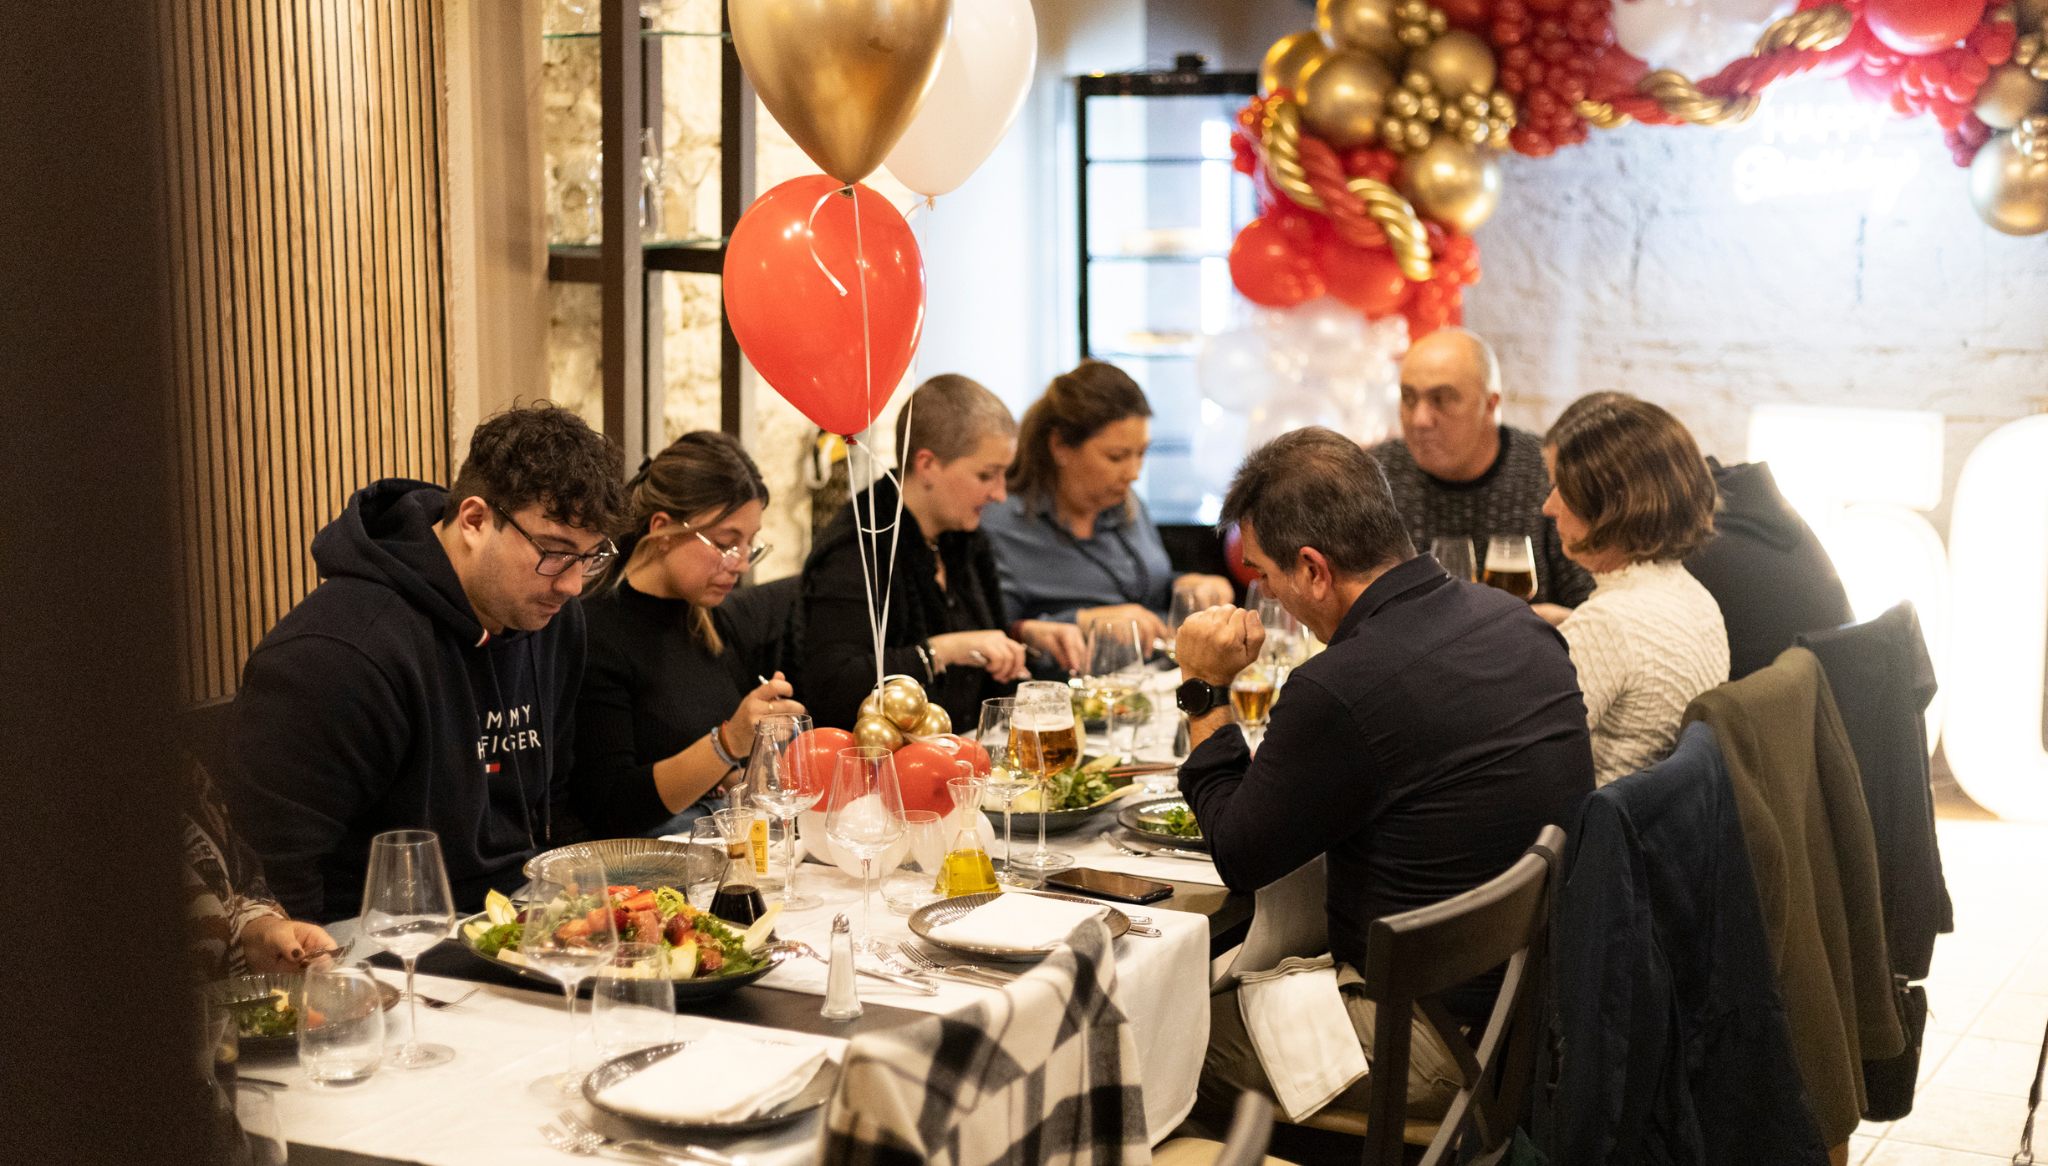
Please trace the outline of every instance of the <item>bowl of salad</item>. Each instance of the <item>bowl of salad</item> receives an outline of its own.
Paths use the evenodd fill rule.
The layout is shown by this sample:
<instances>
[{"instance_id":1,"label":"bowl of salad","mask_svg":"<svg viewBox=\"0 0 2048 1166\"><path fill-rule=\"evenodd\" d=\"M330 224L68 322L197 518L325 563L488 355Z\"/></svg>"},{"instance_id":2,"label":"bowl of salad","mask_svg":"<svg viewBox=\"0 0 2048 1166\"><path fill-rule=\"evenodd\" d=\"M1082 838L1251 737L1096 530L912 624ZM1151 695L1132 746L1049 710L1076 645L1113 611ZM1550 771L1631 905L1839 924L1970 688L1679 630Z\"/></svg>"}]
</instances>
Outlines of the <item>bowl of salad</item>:
<instances>
[{"instance_id":1,"label":"bowl of salad","mask_svg":"<svg viewBox=\"0 0 2048 1166\"><path fill-rule=\"evenodd\" d=\"M1118 813L1118 822L1143 841L1177 848L1207 851L1209 847L1191 808L1179 794L1148 799L1124 806Z\"/></svg>"},{"instance_id":2,"label":"bowl of salad","mask_svg":"<svg viewBox=\"0 0 2048 1166\"><path fill-rule=\"evenodd\" d=\"M1018 839L1035 836L1042 814L1047 835L1072 833L1081 829L1111 810L1130 789L1132 778L1107 772L1125 759L1113 754L1084 760L1082 765L1051 774L1043 800L1039 789L1033 788L1019 795L1011 806L1013 832ZM1002 811L1001 800L991 793L984 802L984 810L1000 830Z\"/></svg>"},{"instance_id":3,"label":"bowl of salad","mask_svg":"<svg viewBox=\"0 0 2048 1166\"><path fill-rule=\"evenodd\" d=\"M590 912L558 924L559 928L588 930L590 914L609 911L621 942L657 943L664 949L678 1003L714 998L760 979L790 955L768 944L782 905L773 903L751 927L741 928L689 905L682 891L672 886L613 885L606 889L604 906L592 905ZM491 960L524 977L559 989L559 981L526 961L519 951L525 928L544 917L539 905L519 906L495 890L487 896L485 912L462 920L457 928L463 946L480 958Z\"/></svg>"},{"instance_id":4,"label":"bowl of salad","mask_svg":"<svg viewBox=\"0 0 2048 1166\"><path fill-rule=\"evenodd\" d=\"M303 973L246 974L206 985L204 994L209 1003L229 1011L236 1023L238 1050L246 1054L293 1053L297 1047L297 1038L303 1003ZM400 1000L399 989L380 980L378 985L386 1011Z\"/></svg>"}]
</instances>

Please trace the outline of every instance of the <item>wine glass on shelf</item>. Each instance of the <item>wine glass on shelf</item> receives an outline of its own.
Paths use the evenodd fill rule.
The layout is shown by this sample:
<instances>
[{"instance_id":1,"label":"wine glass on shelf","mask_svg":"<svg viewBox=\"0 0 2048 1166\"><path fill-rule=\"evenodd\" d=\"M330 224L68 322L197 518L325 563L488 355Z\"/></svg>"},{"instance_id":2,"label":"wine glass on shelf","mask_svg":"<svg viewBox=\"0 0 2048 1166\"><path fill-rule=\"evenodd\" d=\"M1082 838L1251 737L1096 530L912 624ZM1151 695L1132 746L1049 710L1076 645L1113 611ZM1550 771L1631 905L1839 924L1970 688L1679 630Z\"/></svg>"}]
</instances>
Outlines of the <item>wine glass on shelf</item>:
<instances>
[{"instance_id":1,"label":"wine glass on shelf","mask_svg":"<svg viewBox=\"0 0 2048 1166\"><path fill-rule=\"evenodd\" d=\"M529 1092L551 1101L567 1101L580 1097L581 1076L577 1071L576 1038L576 998L579 983L612 960L619 942L608 895L606 872L600 860L579 848L570 848L541 862L528 890L535 905L522 912L523 924L519 953L530 965L561 981L565 991L569 1031L564 1071L530 1082Z\"/></svg>"},{"instance_id":2,"label":"wine glass on shelf","mask_svg":"<svg viewBox=\"0 0 2048 1166\"><path fill-rule=\"evenodd\" d=\"M856 855L861 860L863 897L862 934L855 947L868 950L881 946L872 932L870 910L872 896L871 875L874 860L905 834L901 790L889 750L869 746L841 750L838 754L826 823L827 838Z\"/></svg>"},{"instance_id":3,"label":"wine glass on shelf","mask_svg":"<svg viewBox=\"0 0 2048 1166\"><path fill-rule=\"evenodd\" d=\"M1119 704L1129 701L1142 684L1144 652L1135 621L1098 620L1090 625L1087 636L1089 661L1083 687L1102 707L1109 749L1113 754L1134 752L1135 740L1121 746L1117 741L1119 722L1114 712Z\"/></svg>"},{"instance_id":4,"label":"wine glass on shelf","mask_svg":"<svg viewBox=\"0 0 2048 1166\"><path fill-rule=\"evenodd\" d=\"M1014 697L984 699L976 739L990 757L990 770L983 784L983 791L997 798L1002 807L1004 828L1003 869L996 880L1006 885L1022 885L1029 881L1014 874L1009 861L1013 853L1012 810L1015 800L1031 786L1031 778L1018 767L1011 748L1012 730L1016 701Z\"/></svg>"},{"instance_id":5,"label":"wine glass on shelf","mask_svg":"<svg viewBox=\"0 0 2048 1166\"><path fill-rule=\"evenodd\" d=\"M377 834L371 841L360 918L360 932L401 959L405 971L409 1021L407 1042L388 1053L387 1063L396 1068L419 1069L452 1061L455 1052L447 1045L422 1043L417 1038L417 997L414 987L417 957L447 937L457 915L436 833L423 830L401 830Z\"/></svg>"},{"instance_id":6,"label":"wine glass on shelf","mask_svg":"<svg viewBox=\"0 0 2048 1166\"><path fill-rule=\"evenodd\" d=\"M808 750L794 744L799 736L812 730L813 722L809 716L775 713L756 722L754 745L749 758L746 783L756 804L781 818L787 863L781 900L785 913L819 906L822 901L818 896L800 894L796 888L797 868L795 849L797 816L817 805L828 775L814 773Z\"/></svg>"},{"instance_id":7,"label":"wine glass on shelf","mask_svg":"<svg viewBox=\"0 0 2048 1166\"><path fill-rule=\"evenodd\" d=\"M1038 846L1030 853L1007 857L1006 868L1040 879L1073 866L1072 856L1050 850L1046 843L1046 823L1052 776L1077 764L1081 753L1079 729L1073 708L1071 687L1051 681L1027 681L1019 686L1011 727L1010 751L1019 769L1034 776L1040 797Z\"/></svg>"},{"instance_id":8,"label":"wine glass on shelf","mask_svg":"<svg viewBox=\"0 0 2048 1166\"><path fill-rule=\"evenodd\" d=\"M1532 600L1537 589L1532 542L1528 536L1497 535L1489 538L1482 582L1526 601Z\"/></svg>"}]
</instances>

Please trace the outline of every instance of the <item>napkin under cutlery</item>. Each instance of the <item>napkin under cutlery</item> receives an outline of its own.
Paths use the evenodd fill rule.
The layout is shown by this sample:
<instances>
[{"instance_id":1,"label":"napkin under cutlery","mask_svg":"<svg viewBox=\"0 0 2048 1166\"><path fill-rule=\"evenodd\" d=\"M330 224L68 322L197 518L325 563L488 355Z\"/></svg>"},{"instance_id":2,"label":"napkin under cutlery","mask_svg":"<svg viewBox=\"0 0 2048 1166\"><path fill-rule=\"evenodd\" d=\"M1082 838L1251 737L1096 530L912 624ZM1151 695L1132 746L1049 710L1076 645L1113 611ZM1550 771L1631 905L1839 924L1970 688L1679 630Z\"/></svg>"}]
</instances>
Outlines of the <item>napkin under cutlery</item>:
<instances>
[{"instance_id":1,"label":"napkin under cutlery","mask_svg":"<svg viewBox=\"0 0 2048 1166\"><path fill-rule=\"evenodd\" d=\"M653 1120L711 1125L741 1121L766 1112L798 1095L808 1085L826 1058L826 1050L818 1046L765 1044L713 1030L680 1050L609 1087L599 1095L605 1103L627 1113Z\"/></svg>"},{"instance_id":2,"label":"napkin under cutlery","mask_svg":"<svg viewBox=\"0 0 2048 1166\"><path fill-rule=\"evenodd\" d=\"M953 921L931 928L930 937L939 942L971 947L1022 950L1041 950L1053 948L1087 918L1104 916L1108 909L1029 894L1004 893Z\"/></svg>"}]
</instances>

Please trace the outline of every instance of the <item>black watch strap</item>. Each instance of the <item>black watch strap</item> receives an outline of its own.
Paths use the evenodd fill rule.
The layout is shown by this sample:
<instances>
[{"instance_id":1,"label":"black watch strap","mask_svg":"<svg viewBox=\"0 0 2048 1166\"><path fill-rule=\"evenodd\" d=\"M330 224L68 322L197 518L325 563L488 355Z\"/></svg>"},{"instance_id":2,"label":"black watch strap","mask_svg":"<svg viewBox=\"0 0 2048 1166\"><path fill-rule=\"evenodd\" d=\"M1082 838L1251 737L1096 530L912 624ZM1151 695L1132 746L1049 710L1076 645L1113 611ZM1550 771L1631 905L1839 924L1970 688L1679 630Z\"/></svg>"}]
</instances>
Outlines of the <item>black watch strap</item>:
<instances>
[{"instance_id":1,"label":"black watch strap","mask_svg":"<svg viewBox=\"0 0 2048 1166\"><path fill-rule=\"evenodd\" d=\"M1203 715L1227 702L1227 691L1198 678L1188 678L1176 690L1176 704L1180 711L1191 717L1197 717Z\"/></svg>"}]
</instances>

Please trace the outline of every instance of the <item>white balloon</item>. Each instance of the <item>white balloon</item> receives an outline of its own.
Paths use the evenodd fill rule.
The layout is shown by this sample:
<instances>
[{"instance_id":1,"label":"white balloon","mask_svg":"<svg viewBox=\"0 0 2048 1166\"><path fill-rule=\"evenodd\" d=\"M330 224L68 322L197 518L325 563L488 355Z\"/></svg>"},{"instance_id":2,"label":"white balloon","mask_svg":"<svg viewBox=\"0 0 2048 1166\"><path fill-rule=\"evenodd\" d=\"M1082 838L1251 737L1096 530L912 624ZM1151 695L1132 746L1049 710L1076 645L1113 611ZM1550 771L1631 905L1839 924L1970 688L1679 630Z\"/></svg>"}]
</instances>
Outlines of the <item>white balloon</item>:
<instances>
[{"instance_id":1,"label":"white balloon","mask_svg":"<svg viewBox=\"0 0 2048 1166\"><path fill-rule=\"evenodd\" d=\"M1197 477L1206 491L1220 495L1227 493L1232 479L1242 462L1246 450L1247 418L1239 413L1220 412L1215 419L1205 421L1199 426L1193 439L1192 464Z\"/></svg>"},{"instance_id":2,"label":"white balloon","mask_svg":"<svg viewBox=\"0 0 2048 1166\"><path fill-rule=\"evenodd\" d=\"M1255 450L1281 434L1312 425L1343 431L1345 421L1341 410L1325 393L1303 390L1295 390L1277 396L1251 413L1245 439L1247 449Z\"/></svg>"},{"instance_id":3,"label":"white balloon","mask_svg":"<svg viewBox=\"0 0 2048 1166\"><path fill-rule=\"evenodd\" d=\"M807 853L827 858L851 877L859 880L862 874L860 857L830 838L826 830L827 813L815 809L799 814L799 826ZM893 872L908 852L910 842L907 835L898 839L871 862L869 876L878 880ZM883 813L879 798L869 795L852 804L849 812L874 815Z\"/></svg>"},{"instance_id":4,"label":"white balloon","mask_svg":"<svg viewBox=\"0 0 2048 1166\"><path fill-rule=\"evenodd\" d=\"M1266 398L1273 389L1269 345L1266 336L1252 329L1239 329L1205 337L1196 365L1196 381L1204 395L1226 410L1243 413Z\"/></svg>"},{"instance_id":5,"label":"white balloon","mask_svg":"<svg viewBox=\"0 0 2048 1166\"><path fill-rule=\"evenodd\" d=\"M1028 0L954 0L951 26L937 73L921 111L885 159L886 169L906 187L928 197L954 191L987 159L1014 121L1028 92L1037 55L1035 16Z\"/></svg>"},{"instance_id":6,"label":"white balloon","mask_svg":"<svg viewBox=\"0 0 2048 1166\"><path fill-rule=\"evenodd\" d=\"M1685 0L1614 0L1612 19L1617 45L1656 68L1681 49L1697 23L1700 9Z\"/></svg>"}]
</instances>

